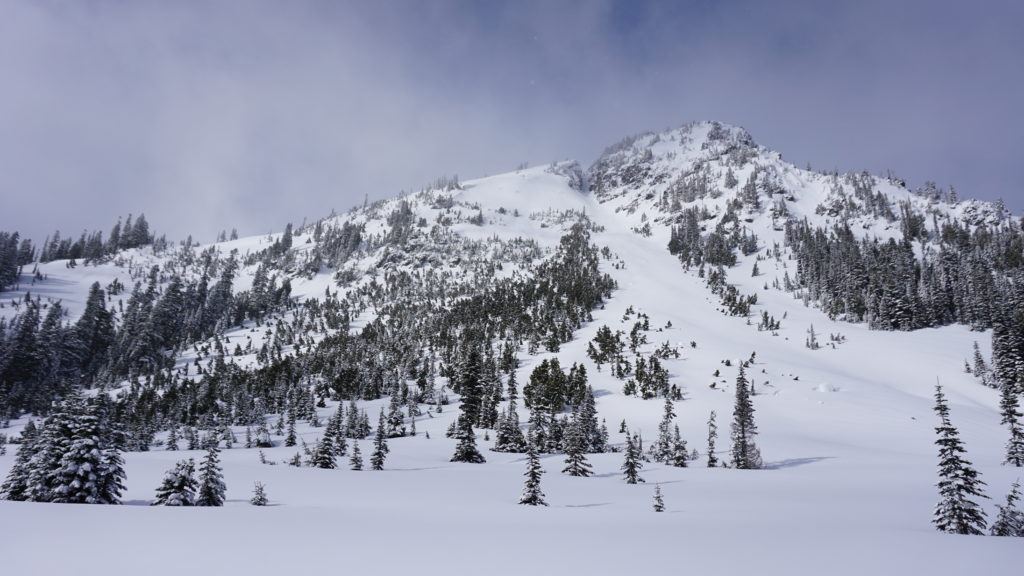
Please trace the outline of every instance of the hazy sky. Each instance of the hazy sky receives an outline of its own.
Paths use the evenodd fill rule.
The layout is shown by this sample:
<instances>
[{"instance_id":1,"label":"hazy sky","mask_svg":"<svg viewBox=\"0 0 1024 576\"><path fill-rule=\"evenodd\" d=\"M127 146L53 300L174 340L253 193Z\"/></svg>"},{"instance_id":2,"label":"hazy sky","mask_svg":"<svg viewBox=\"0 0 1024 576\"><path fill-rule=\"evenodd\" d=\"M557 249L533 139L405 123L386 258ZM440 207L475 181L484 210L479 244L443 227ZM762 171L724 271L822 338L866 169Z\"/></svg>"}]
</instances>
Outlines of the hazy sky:
<instances>
[{"instance_id":1,"label":"hazy sky","mask_svg":"<svg viewBox=\"0 0 1024 576\"><path fill-rule=\"evenodd\" d=\"M603 148L630 134L709 118L739 125L798 165L879 172L889 169L918 187L927 179L956 187L961 197L1004 198L1016 214L1024 211L1024 115L1023 2L868 2L564 1L450 2L418 1L94 1L0 0L0 229L21 231L39 240L54 229L76 236L83 228L109 231L118 214L145 212L152 228L178 240L190 233L207 242L221 229L236 227L243 235L268 232L362 202L420 187L447 173L467 179L567 157L590 165Z\"/></svg>"}]
</instances>

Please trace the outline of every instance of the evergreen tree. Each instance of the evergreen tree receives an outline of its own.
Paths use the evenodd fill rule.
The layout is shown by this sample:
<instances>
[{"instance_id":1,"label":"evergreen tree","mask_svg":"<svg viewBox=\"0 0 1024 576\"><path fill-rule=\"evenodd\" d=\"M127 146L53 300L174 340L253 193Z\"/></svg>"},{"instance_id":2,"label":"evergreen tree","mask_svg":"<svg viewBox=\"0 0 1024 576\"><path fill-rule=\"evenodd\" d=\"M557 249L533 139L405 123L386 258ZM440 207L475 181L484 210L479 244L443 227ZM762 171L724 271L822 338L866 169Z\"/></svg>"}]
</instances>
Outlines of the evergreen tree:
<instances>
[{"instance_id":1,"label":"evergreen tree","mask_svg":"<svg viewBox=\"0 0 1024 576\"><path fill-rule=\"evenodd\" d=\"M21 445L18 451L14 462L4 482L0 487L0 499L16 501L25 501L30 499L29 484L32 470L31 465L33 458L38 450L35 437L26 437L23 432Z\"/></svg>"},{"instance_id":2,"label":"evergreen tree","mask_svg":"<svg viewBox=\"0 0 1024 576\"><path fill-rule=\"evenodd\" d=\"M172 425L168 434L167 440L165 444L165 449L168 451L175 451L179 450L178 441L178 429L177 425Z\"/></svg>"},{"instance_id":3,"label":"evergreen tree","mask_svg":"<svg viewBox=\"0 0 1024 576\"><path fill-rule=\"evenodd\" d=\"M475 434L473 430L471 420L467 414L464 412L459 415L456 425L456 437L458 441L455 451L450 461L455 462L478 463L484 463L485 459L477 448Z\"/></svg>"},{"instance_id":4,"label":"evergreen tree","mask_svg":"<svg viewBox=\"0 0 1024 576\"><path fill-rule=\"evenodd\" d=\"M401 410L401 405L397 395L392 395L387 419L386 436L389 438L402 437L406 435L406 428L404 424L404 417Z\"/></svg>"},{"instance_id":5,"label":"evergreen tree","mask_svg":"<svg viewBox=\"0 0 1024 576\"><path fill-rule=\"evenodd\" d=\"M223 506L226 492L226 487L219 462L219 449L214 445L210 445L200 468L198 495L195 506Z\"/></svg>"},{"instance_id":6,"label":"evergreen tree","mask_svg":"<svg viewBox=\"0 0 1024 576\"><path fill-rule=\"evenodd\" d=\"M287 447L291 447L297 444L296 424L297 418L294 407L289 409L288 414L287 429L287 433L284 445Z\"/></svg>"},{"instance_id":7,"label":"evergreen tree","mask_svg":"<svg viewBox=\"0 0 1024 576\"><path fill-rule=\"evenodd\" d=\"M254 490L252 498L250 499L250 503L255 506L265 506L270 502L265 491L265 485L257 480L254 485Z\"/></svg>"},{"instance_id":8,"label":"evergreen tree","mask_svg":"<svg viewBox=\"0 0 1024 576\"><path fill-rule=\"evenodd\" d=\"M659 425L657 438L651 446L650 451L651 458L657 462L666 462L671 458L673 451L672 423L675 416L673 403L670 397L666 397L665 401L663 418Z\"/></svg>"},{"instance_id":9,"label":"evergreen tree","mask_svg":"<svg viewBox=\"0 0 1024 576\"><path fill-rule=\"evenodd\" d=\"M959 437L959 431L950 423L949 410L941 386L937 385L936 389L934 410L939 415L941 424L935 430L939 437L936 443L939 447L939 473L940 479L937 485L940 495L940 500L935 509L932 522L940 532L960 534L981 534L986 527L985 514L981 507L970 498L987 498L980 490L985 483L978 478L978 474L967 460L962 456L966 451Z\"/></svg>"},{"instance_id":10,"label":"evergreen tree","mask_svg":"<svg viewBox=\"0 0 1024 576\"><path fill-rule=\"evenodd\" d=\"M643 466L641 455L641 451L638 447L638 438L635 436L630 436L627 431L627 440L625 452L624 462L621 469L624 473L627 484L634 484L645 481L638 475Z\"/></svg>"},{"instance_id":11,"label":"evergreen tree","mask_svg":"<svg viewBox=\"0 0 1024 576\"><path fill-rule=\"evenodd\" d=\"M325 434L317 443L309 462L310 466L323 469L335 469L337 465L336 460L336 450L332 439L329 434Z\"/></svg>"},{"instance_id":12,"label":"evergreen tree","mask_svg":"<svg viewBox=\"0 0 1024 576\"><path fill-rule=\"evenodd\" d=\"M585 439L581 423L578 419L574 417L567 427L564 444L564 449L566 456L566 467L561 471L571 476L578 476L587 477L592 474L591 467L585 456Z\"/></svg>"},{"instance_id":13,"label":"evergreen tree","mask_svg":"<svg viewBox=\"0 0 1024 576\"><path fill-rule=\"evenodd\" d=\"M754 410L750 397L749 384L746 379L743 366L741 362L736 382L734 413L731 438L732 442L732 458L734 467L738 469L759 469L762 465L760 453L755 443L755 439L757 431L754 421Z\"/></svg>"},{"instance_id":14,"label":"evergreen tree","mask_svg":"<svg viewBox=\"0 0 1024 576\"><path fill-rule=\"evenodd\" d=\"M196 482L194 476L195 462L191 459L178 461L173 469L167 471L161 485L157 490L155 499L151 505L180 506L194 506L196 501Z\"/></svg>"},{"instance_id":15,"label":"evergreen tree","mask_svg":"<svg viewBox=\"0 0 1024 576\"><path fill-rule=\"evenodd\" d=\"M359 447L358 440L353 439L351 455L349 459L351 470L360 471L363 469L363 459Z\"/></svg>"},{"instance_id":16,"label":"evergreen tree","mask_svg":"<svg viewBox=\"0 0 1024 576\"><path fill-rule=\"evenodd\" d=\"M514 400L510 400L508 408L503 414L499 422L494 446L492 450L497 452L518 453L524 453L527 449L526 440L520 427L520 423Z\"/></svg>"},{"instance_id":17,"label":"evergreen tree","mask_svg":"<svg viewBox=\"0 0 1024 576\"><path fill-rule=\"evenodd\" d=\"M708 453L707 467L716 467L718 464L718 460L715 454L715 445L717 437L716 412L712 410L709 417L708 424L708 444L707 455Z\"/></svg>"},{"instance_id":18,"label":"evergreen tree","mask_svg":"<svg viewBox=\"0 0 1024 576\"><path fill-rule=\"evenodd\" d=\"M656 484L654 494L653 508L655 512L664 512L664 502L662 492L660 488L660 484Z\"/></svg>"},{"instance_id":19,"label":"evergreen tree","mask_svg":"<svg viewBox=\"0 0 1024 576\"><path fill-rule=\"evenodd\" d=\"M527 471L523 474L526 478L523 493L519 503L527 505L548 505L544 499L544 495L540 488L540 478L544 471L541 467L538 455L538 450L536 444L531 436L528 443L527 462Z\"/></svg>"},{"instance_id":20,"label":"evergreen tree","mask_svg":"<svg viewBox=\"0 0 1024 576\"><path fill-rule=\"evenodd\" d=\"M691 456L688 450L686 441L682 439L678 425L674 425L674 430L671 442L671 448L669 457L665 463L677 467L687 467Z\"/></svg>"},{"instance_id":21,"label":"evergreen tree","mask_svg":"<svg viewBox=\"0 0 1024 576\"><path fill-rule=\"evenodd\" d=\"M1002 418L1000 423L1008 425L1010 436L1006 446L1006 456L1004 464L1020 467L1024 466L1024 433L1020 421L1022 415L1019 409L1018 392L1017 387L1004 383L1001 387L1001 398L1000 405ZM1019 386L1024 388L1024 382L1020 382Z\"/></svg>"},{"instance_id":22,"label":"evergreen tree","mask_svg":"<svg viewBox=\"0 0 1024 576\"><path fill-rule=\"evenodd\" d=\"M1024 537L1024 512L1017 507L1017 502L1021 500L1020 481L1012 483L1011 490L1007 495L1005 505L996 505L999 511L996 519L991 526L990 536L998 536Z\"/></svg>"},{"instance_id":23,"label":"evergreen tree","mask_svg":"<svg viewBox=\"0 0 1024 576\"><path fill-rule=\"evenodd\" d=\"M374 440L374 450L371 456L371 466L372 470L378 471L382 470L389 448L387 444L387 436L386 429L389 423L385 418L384 412L382 407L380 414L379 421Z\"/></svg>"},{"instance_id":24,"label":"evergreen tree","mask_svg":"<svg viewBox=\"0 0 1024 576\"><path fill-rule=\"evenodd\" d=\"M118 449L110 445L111 434L100 419L95 406L85 407L76 402L79 408L73 415L71 422L70 439L56 469L50 471L51 496L50 501L64 503L119 504L125 474L123 460Z\"/></svg>"}]
</instances>

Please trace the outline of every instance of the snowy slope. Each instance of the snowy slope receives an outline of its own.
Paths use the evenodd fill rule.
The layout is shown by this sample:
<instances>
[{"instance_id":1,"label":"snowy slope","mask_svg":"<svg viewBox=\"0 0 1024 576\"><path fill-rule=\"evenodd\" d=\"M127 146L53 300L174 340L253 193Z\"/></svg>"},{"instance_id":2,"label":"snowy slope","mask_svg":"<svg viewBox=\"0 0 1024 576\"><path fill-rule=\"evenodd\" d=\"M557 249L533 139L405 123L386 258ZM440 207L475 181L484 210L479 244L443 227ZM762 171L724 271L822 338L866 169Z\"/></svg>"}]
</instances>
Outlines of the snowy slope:
<instances>
[{"instance_id":1,"label":"snowy slope","mask_svg":"<svg viewBox=\"0 0 1024 576\"><path fill-rule=\"evenodd\" d=\"M454 443L443 434L458 413L456 404L417 420L418 436L394 439L384 471L321 470L286 466L297 448L274 447L262 451L275 465L260 464L255 448L223 451L229 503L222 509L147 507L164 472L182 457L202 458L201 451L127 453L127 488L121 508L0 502L0 554L8 574L179 574L184 571L263 574L338 570L377 573L621 573L670 570L766 574L963 574L1010 570L1020 562L1022 547L1013 539L948 536L935 532L929 521L937 495L933 396L936 380L943 384L957 425L994 501L998 503L1020 470L1001 466L1006 432L999 424L997 393L962 371L974 340L987 352L988 335L957 326L908 332L882 332L835 320L783 291L763 288L796 265L785 258L760 260L761 276L750 277L756 254L741 258L728 277L744 294L758 293L752 317L766 310L783 321L779 331L759 331L744 318L727 316L696 270L685 270L666 248L673 211L663 197L676 180L699 169L725 181L724 156L747 153L754 161L734 175L742 187L756 163L784 188L790 215L823 224L849 218L849 213L817 209L836 198L841 179L796 169L737 129L703 122L664 134L641 136L610 150L587 176L573 164L534 168L464 183L458 191L425 191L375 207L383 215L405 200L417 217L432 223L450 212L434 207L439 196L449 194L459 215L450 228L460 239L461 258L442 258L424 247L419 253L436 269L469 276L482 273L476 265L497 253L473 254L471 241L531 239L547 254L579 212L596 224L593 240L614 254L600 265L619 282L614 295L558 353L521 354L517 378L521 387L540 360L557 355L563 366L584 362L614 444L621 446L620 420L653 441L664 403L622 395L623 383L585 357L586 346L603 324L628 333L640 312L650 317L648 354L665 342L682 354L664 363L685 396L675 407L682 435L702 456L687 469L647 463L642 474L647 484L625 485L620 472L622 453L591 455L595 477L576 478L561 474L563 455L542 455L548 509L518 506L525 455L485 452L487 464L450 464ZM737 365L757 352L750 370L764 471L705 468L706 421L711 410L718 412L720 458L726 458ZM89 284L133 277L126 265L68 268L58 261L40 267L46 277L31 293L62 300L76 316ZM338 286L332 269L292 277L292 295L300 300L320 297L326 290L353 290L373 274L411 265L388 258L385 246L345 262L360 278L350 286ZM928 201L889 181L879 180L879 190L892 199L961 216L995 217L987 204ZM766 247L783 239L769 211L750 212L746 223ZM385 234L386 224L369 208L325 220L325 226L360 221L369 234ZM899 224L855 215L859 234L899 235ZM255 237L214 246L222 254L256 252L275 238ZM256 480L266 483L272 507L256 509L246 502ZM650 510L654 484L660 482L668 508L663 515ZM140 252L133 256L131 271L170 258ZM720 215L732 195L696 200ZM296 253L311 249L312 233L305 229L294 237ZM824 346L811 351L803 343L812 324ZM254 269L242 269L234 288L248 289ZM301 437L312 445L323 429L303 427ZM360 403L373 416L387 399ZM530 258L524 257L498 274L527 268ZM0 456L0 473L5 475L15 455ZM260 337L247 326L228 334ZM827 344L830 333L845 337L833 347ZM336 407L331 403L319 413L326 420ZM353 326L358 327L374 314L368 310ZM649 235L634 231L650 222Z\"/></svg>"}]
</instances>

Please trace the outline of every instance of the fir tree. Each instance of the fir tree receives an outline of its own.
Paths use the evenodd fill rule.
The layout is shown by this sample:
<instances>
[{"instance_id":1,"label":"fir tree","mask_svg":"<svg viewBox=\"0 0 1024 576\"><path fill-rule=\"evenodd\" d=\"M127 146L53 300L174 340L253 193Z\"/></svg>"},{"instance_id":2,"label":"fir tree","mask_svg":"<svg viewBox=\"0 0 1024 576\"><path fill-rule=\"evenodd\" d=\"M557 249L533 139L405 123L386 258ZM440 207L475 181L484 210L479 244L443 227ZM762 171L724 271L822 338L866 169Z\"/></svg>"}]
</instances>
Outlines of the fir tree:
<instances>
[{"instance_id":1,"label":"fir tree","mask_svg":"<svg viewBox=\"0 0 1024 576\"><path fill-rule=\"evenodd\" d=\"M734 467L738 469L759 469L762 465L761 457L755 442L757 429L754 423L754 410L750 397L749 385L746 379L743 365L741 362L736 382L734 414L731 437L732 443L732 458Z\"/></svg>"},{"instance_id":2,"label":"fir tree","mask_svg":"<svg viewBox=\"0 0 1024 576\"><path fill-rule=\"evenodd\" d=\"M655 512L664 512L664 502L662 492L660 488L660 484L656 484L654 493L653 508Z\"/></svg>"},{"instance_id":3,"label":"fir tree","mask_svg":"<svg viewBox=\"0 0 1024 576\"><path fill-rule=\"evenodd\" d=\"M566 467L561 471L571 476L586 477L592 475L591 466L585 456L585 439L581 423L578 419L574 417L567 427L564 444L564 449L566 456Z\"/></svg>"},{"instance_id":4,"label":"fir tree","mask_svg":"<svg viewBox=\"0 0 1024 576\"><path fill-rule=\"evenodd\" d=\"M999 511L996 519L991 526L990 536L998 536L1024 537L1024 512L1017 507L1017 502L1021 499L1020 484L1019 480L1012 484L1011 490L1007 495L1005 505L996 505Z\"/></svg>"},{"instance_id":5,"label":"fir tree","mask_svg":"<svg viewBox=\"0 0 1024 576\"><path fill-rule=\"evenodd\" d=\"M290 408L288 414L287 429L287 433L284 445L287 447L291 447L297 445L296 422L297 418L296 417L295 408Z\"/></svg>"},{"instance_id":6,"label":"fir tree","mask_svg":"<svg viewBox=\"0 0 1024 576\"><path fill-rule=\"evenodd\" d=\"M1000 403L1001 415L1001 424L1008 425L1010 437L1007 442L1005 464L1020 467L1024 466L1024 431L1020 423L1022 415L1019 410L1018 391L1015 386L1004 384L1001 388L1001 399ZM1024 382L1020 382L1020 386L1024 386Z\"/></svg>"},{"instance_id":7,"label":"fir tree","mask_svg":"<svg viewBox=\"0 0 1024 576\"><path fill-rule=\"evenodd\" d=\"M627 430L627 440L623 465L621 469L624 473L627 484L634 484L645 481L638 475L643 466L641 458L641 452L638 446L638 438L635 436L630 436Z\"/></svg>"},{"instance_id":8,"label":"fir tree","mask_svg":"<svg viewBox=\"0 0 1024 576\"><path fill-rule=\"evenodd\" d=\"M467 413L463 412L458 417L456 428L456 435L458 442L455 452L450 461L455 462L482 463L486 462L484 458L477 448L475 435L470 418Z\"/></svg>"},{"instance_id":9,"label":"fir tree","mask_svg":"<svg viewBox=\"0 0 1024 576\"><path fill-rule=\"evenodd\" d=\"M380 414L379 421L374 440L374 450L371 456L371 466L372 470L378 471L382 470L389 448L387 444L387 436L386 429L389 423L385 418L384 412L382 407Z\"/></svg>"},{"instance_id":10,"label":"fir tree","mask_svg":"<svg viewBox=\"0 0 1024 576\"><path fill-rule=\"evenodd\" d=\"M226 487L219 462L219 450L214 444L207 449L207 453L200 467L200 473L198 493L195 506L223 506L226 492Z\"/></svg>"},{"instance_id":11,"label":"fir tree","mask_svg":"<svg viewBox=\"0 0 1024 576\"><path fill-rule=\"evenodd\" d=\"M337 465L335 447L330 435L325 434L317 443L309 462L310 466L323 469L335 469Z\"/></svg>"},{"instance_id":12,"label":"fir tree","mask_svg":"<svg viewBox=\"0 0 1024 576\"><path fill-rule=\"evenodd\" d=\"M64 503L119 504L125 476L123 460L118 449L109 445L111 432L106 429L95 408L91 407L75 414L72 421L71 438L56 470L51 471L52 495L50 501Z\"/></svg>"},{"instance_id":13,"label":"fir tree","mask_svg":"<svg viewBox=\"0 0 1024 576\"><path fill-rule=\"evenodd\" d=\"M663 418L658 427L658 437L651 446L650 451L651 458L657 462L667 462L671 457L673 453L672 423L675 416L673 403L671 398L666 397L665 401Z\"/></svg>"},{"instance_id":14,"label":"fir tree","mask_svg":"<svg viewBox=\"0 0 1024 576\"><path fill-rule=\"evenodd\" d=\"M22 443L18 451L13 464L4 482L0 487L0 499L19 501L30 500L29 485L31 473L31 463L36 452L35 438L26 438L23 432Z\"/></svg>"},{"instance_id":15,"label":"fir tree","mask_svg":"<svg viewBox=\"0 0 1024 576\"><path fill-rule=\"evenodd\" d=\"M687 467L691 456L688 450L686 441L682 439L680 433L678 425L674 425L674 430L671 443L671 449L669 457L665 463L675 467Z\"/></svg>"},{"instance_id":16,"label":"fir tree","mask_svg":"<svg viewBox=\"0 0 1024 576\"><path fill-rule=\"evenodd\" d=\"M959 437L959 431L950 423L949 410L941 386L937 385L936 389L934 410L939 415L941 423L935 430L939 437L936 443L939 447L939 473L940 479L937 485L940 495L940 500L935 509L932 522L940 532L959 534L982 534L986 526L985 513L971 498L987 498L980 490L985 483L978 478L978 474L967 460L961 456L966 452Z\"/></svg>"},{"instance_id":17,"label":"fir tree","mask_svg":"<svg viewBox=\"0 0 1024 576\"><path fill-rule=\"evenodd\" d=\"M178 506L194 506L196 501L196 482L194 476L194 459L180 460L173 469L167 471L161 485L157 490L155 499L151 505Z\"/></svg>"},{"instance_id":18,"label":"fir tree","mask_svg":"<svg viewBox=\"0 0 1024 576\"><path fill-rule=\"evenodd\" d=\"M254 485L254 490L252 498L250 499L250 503L255 506L265 506L270 502L265 491L265 485L257 480Z\"/></svg>"},{"instance_id":19,"label":"fir tree","mask_svg":"<svg viewBox=\"0 0 1024 576\"><path fill-rule=\"evenodd\" d=\"M165 444L165 449L169 451L176 451L179 449L178 444L178 430L176 425L173 425L170 429L167 440Z\"/></svg>"},{"instance_id":20,"label":"fir tree","mask_svg":"<svg viewBox=\"0 0 1024 576\"><path fill-rule=\"evenodd\" d=\"M707 455L708 453L707 467L717 467L718 463L718 460L715 454L715 445L717 437L716 412L712 410L709 417L708 424L708 444Z\"/></svg>"},{"instance_id":21,"label":"fir tree","mask_svg":"<svg viewBox=\"0 0 1024 576\"><path fill-rule=\"evenodd\" d=\"M363 460L359 446L358 441L353 438L351 454L349 460L351 470L360 471L363 469Z\"/></svg>"},{"instance_id":22,"label":"fir tree","mask_svg":"<svg viewBox=\"0 0 1024 576\"><path fill-rule=\"evenodd\" d=\"M536 444L531 436L528 442L527 463L527 471L523 474L526 478L523 493L519 503L527 505L541 505L548 506L544 499L544 495L540 488L540 478L544 471L541 467L538 455L538 450Z\"/></svg>"},{"instance_id":23,"label":"fir tree","mask_svg":"<svg viewBox=\"0 0 1024 576\"><path fill-rule=\"evenodd\" d=\"M500 418L495 441L492 451L512 453L524 453L527 449L526 440L520 427L520 422L515 401L511 400L507 409Z\"/></svg>"},{"instance_id":24,"label":"fir tree","mask_svg":"<svg viewBox=\"0 0 1024 576\"><path fill-rule=\"evenodd\" d=\"M397 395L392 395L388 415L386 422L386 436L389 438L402 437L406 435L406 428L404 424L404 417L401 410L401 405Z\"/></svg>"}]
</instances>

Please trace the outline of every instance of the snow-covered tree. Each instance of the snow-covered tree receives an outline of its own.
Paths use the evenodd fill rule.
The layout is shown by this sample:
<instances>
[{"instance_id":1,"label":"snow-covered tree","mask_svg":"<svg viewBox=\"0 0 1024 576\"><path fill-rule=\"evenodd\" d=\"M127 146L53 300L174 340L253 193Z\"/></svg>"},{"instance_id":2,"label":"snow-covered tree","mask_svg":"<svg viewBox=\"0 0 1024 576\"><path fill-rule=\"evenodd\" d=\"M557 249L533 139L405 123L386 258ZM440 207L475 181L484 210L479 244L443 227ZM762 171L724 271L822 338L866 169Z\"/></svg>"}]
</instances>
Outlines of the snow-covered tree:
<instances>
[{"instance_id":1,"label":"snow-covered tree","mask_svg":"<svg viewBox=\"0 0 1024 576\"><path fill-rule=\"evenodd\" d=\"M353 439L351 452L349 460L351 470L358 471L362 470L364 464L359 445L357 440Z\"/></svg>"},{"instance_id":2,"label":"snow-covered tree","mask_svg":"<svg viewBox=\"0 0 1024 576\"><path fill-rule=\"evenodd\" d=\"M1024 381L1019 381L1017 386L1004 383L1001 387L1001 399L1000 403L1001 415L1001 424L1007 425L1009 429L1009 438L1006 445L1006 456L1003 463L1018 467L1024 467L1024 429L1021 425L1022 414L1019 409L1019 396L1024 386Z\"/></svg>"},{"instance_id":3,"label":"snow-covered tree","mask_svg":"<svg viewBox=\"0 0 1024 576\"><path fill-rule=\"evenodd\" d=\"M673 420L675 417L674 406L671 398L666 396L665 400L663 417L658 428L658 435L655 441L651 446L649 450L652 459L656 462L667 462L671 457L673 453L673 443L672 430Z\"/></svg>"},{"instance_id":4,"label":"snow-covered tree","mask_svg":"<svg viewBox=\"0 0 1024 576\"><path fill-rule=\"evenodd\" d=\"M718 464L718 460L715 453L716 447L715 447L717 435L716 413L712 409L707 423L708 429L707 467L716 467Z\"/></svg>"},{"instance_id":5,"label":"snow-covered tree","mask_svg":"<svg viewBox=\"0 0 1024 576\"><path fill-rule=\"evenodd\" d=\"M754 409L750 397L749 383L746 379L743 366L741 362L735 386L735 401L731 437L733 466L738 469L756 469L761 468L762 464L761 456L755 442L757 431L754 421Z\"/></svg>"},{"instance_id":6,"label":"snow-covered tree","mask_svg":"<svg viewBox=\"0 0 1024 576\"><path fill-rule=\"evenodd\" d=\"M193 506L196 502L196 481L194 477L195 464L193 459L178 461L174 468L166 472L162 483L156 492L156 498L151 505L178 506Z\"/></svg>"},{"instance_id":7,"label":"snow-covered tree","mask_svg":"<svg viewBox=\"0 0 1024 576\"><path fill-rule=\"evenodd\" d=\"M547 505L544 499L544 495L540 488L540 478L544 471L541 467L536 444L531 437L528 443L527 462L527 469L524 475L526 479L522 496L518 503L528 505Z\"/></svg>"},{"instance_id":8,"label":"snow-covered tree","mask_svg":"<svg viewBox=\"0 0 1024 576\"><path fill-rule=\"evenodd\" d=\"M625 450L624 461L621 469L624 473L625 479L627 484L635 484L639 482L646 482L638 475L643 466L641 455L641 449L638 447L639 441L638 437L632 436L627 432L627 441Z\"/></svg>"},{"instance_id":9,"label":"snow-covered tree","mask_svg":"<svg viewBox=\"0 0 1024 576\"><path fill-rule=\"evenodd\" d=\"M323 437L317 442L309 462L310 466L323 469L333 469L337 467L336 456L336 450L330 434L325 433Z\"/></svg>"},{"instance_id":10,"label":"snow-covered tree","mask_svg":"<svg viewBox=\"0 0 1024 576\"><path fill-rule=\"evenodd\" d=\"M253 495L250 500L250 503L255 506L266 506L269 502L269 500L265 490L265 485L257 480L254 485L254 490Z\"/></svg>"},{"instance_id":11,"label":"snow-covered tree","mask_svg":"<svg viewBox=\"0 0 1024 576\"><path fill-rule=\"evenodd\" d=\"M376 471L383 470L384 463L389 450L387 442L387 430L389 423L382 408L380 414L379 420L374 440L374 450L371 456L371 468Z\"/></svg>"},{"instance_id":12,"label":"snow-covered tree","mask_svg":"<svg viewBox=\"0 0 1024 576\"><path fill-rule=\"evenodd\" d=\"M981 492L981 487L985 484L969 462L962 456L966 451L959 437L959 431L950 423L949 410L941 386L937 385L936 389L934 410L940 416L940 426L935 428L939 438L935 442L939 447L939 481L937 485L940 495L940 500L936 506L933 517L933 523L939 531L958 534L982 534L986 526L985 511L971 498L988 498Z\"/></svg>"},{"instance_id":13,"label":"snow-covered tree","mask_svg":"<svg viewBox=\"0 0 1024 576\"><path fill-rule=\"evenodd\" d=\"M586 477L592 475L591 465L587 460L585 455L586 441L582 425L578 418L574 417L570 422L565 433L564 444L564 449L566 456L566 467L561 471L571 476Z\"/></svg>"},{"instance_id":14,"label":"snow-covered tree","mask_svg":"<svg viewBox=\"0 0 1024 576\"><path fill-rule=\"evenodd\" d=\"M660 488L660 484L656 484L654 493L653 508L655 512L664 512L664 501L661 489Z\"/></svg>"},{"instance_id":15,"label":"snow-covered tree","mask_svg":"<svg viewBox=\"0 0 1024 576\"><path fill-rule=\"evenodd\" d=\"M214 444L207 449L207 453L200 467L198 492L196 502L196 506L223 506L226 493L226 487L219 461L219 450Z\"/></svg>"}]
</instances>

